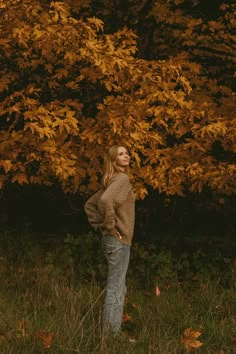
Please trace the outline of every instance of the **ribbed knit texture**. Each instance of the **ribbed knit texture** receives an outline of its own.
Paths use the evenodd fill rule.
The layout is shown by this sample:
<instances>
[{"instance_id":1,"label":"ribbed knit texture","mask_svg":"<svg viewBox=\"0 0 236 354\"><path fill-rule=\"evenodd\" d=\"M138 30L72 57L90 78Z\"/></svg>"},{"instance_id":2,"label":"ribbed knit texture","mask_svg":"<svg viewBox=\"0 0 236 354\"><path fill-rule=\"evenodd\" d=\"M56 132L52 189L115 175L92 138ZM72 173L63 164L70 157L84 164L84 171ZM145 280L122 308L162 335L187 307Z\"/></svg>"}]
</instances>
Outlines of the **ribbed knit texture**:
<instances>
[{"instance_id":1,"label":"ribbed knit texture","mask_svg":"<svg viewBox=\"0 0 236 354\"><path fill-rule=\"evenodd\" d=\"M102 188L89 199L85 204L85 211L88 217L88 221L95 230L100 230L103 235L111 235L116 237L117 230L122 237L122 238L116 238L121 242L128 245L131 245L134 230L135 212L135 197L127 174L121 172L114 175L111 180L107 188Z\"/></svg>"}]
</instances>

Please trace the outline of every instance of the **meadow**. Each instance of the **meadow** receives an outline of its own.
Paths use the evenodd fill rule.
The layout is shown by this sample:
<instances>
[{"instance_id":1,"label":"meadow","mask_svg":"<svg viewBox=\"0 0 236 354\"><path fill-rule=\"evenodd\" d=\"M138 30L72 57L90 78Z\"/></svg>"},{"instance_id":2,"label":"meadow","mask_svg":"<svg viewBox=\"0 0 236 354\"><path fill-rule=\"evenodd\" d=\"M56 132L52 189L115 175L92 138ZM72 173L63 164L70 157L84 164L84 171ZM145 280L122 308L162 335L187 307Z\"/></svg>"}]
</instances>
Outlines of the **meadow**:
<instances>
[{"instance_id":1,"label":"meadow","mask_svg":"<svg viewBox=\"0 0 236 354\"><path fill-rule=\"evenodd\" d=\"M163 235L154 242L133 242L130 265L127 278L128 289L123 318L122 333L116 337L104 337L102 333L102 307L106 277L106 262L101 248L99 236L95 234L78 235L66 234L60 236L37 234L27 231L19 233L15 231L0 231L0 353L9 354L42 354L107 353L122 354L126 353L145 354L193 353L232 354L236 352L236 277L235 240L231 237L228 241L225 235L220 238L207 235L181 235Z\"/></svg>"}]
</instances>

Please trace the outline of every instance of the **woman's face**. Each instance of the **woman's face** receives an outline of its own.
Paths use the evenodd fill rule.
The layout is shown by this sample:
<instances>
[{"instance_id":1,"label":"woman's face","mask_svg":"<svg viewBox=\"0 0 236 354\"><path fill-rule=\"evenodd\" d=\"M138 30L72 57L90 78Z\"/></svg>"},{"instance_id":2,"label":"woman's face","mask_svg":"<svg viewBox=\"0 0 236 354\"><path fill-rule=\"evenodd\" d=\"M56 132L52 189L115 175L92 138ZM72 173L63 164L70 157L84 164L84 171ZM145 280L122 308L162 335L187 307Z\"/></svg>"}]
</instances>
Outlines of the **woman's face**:
<instances>
[{"instance_id":1,"label":"woman's face","mask_svg":"<svg viewBox=\"0 0 236 354\"><path fill-rule=\"evenodd\" d=\"M124 171L125 167L129 166L130 158L129 154L125 147L120 147L122 146L118 147L116 161L116 166L118 166L122 171L123 169Z\"/></svg>"}]
</instances>

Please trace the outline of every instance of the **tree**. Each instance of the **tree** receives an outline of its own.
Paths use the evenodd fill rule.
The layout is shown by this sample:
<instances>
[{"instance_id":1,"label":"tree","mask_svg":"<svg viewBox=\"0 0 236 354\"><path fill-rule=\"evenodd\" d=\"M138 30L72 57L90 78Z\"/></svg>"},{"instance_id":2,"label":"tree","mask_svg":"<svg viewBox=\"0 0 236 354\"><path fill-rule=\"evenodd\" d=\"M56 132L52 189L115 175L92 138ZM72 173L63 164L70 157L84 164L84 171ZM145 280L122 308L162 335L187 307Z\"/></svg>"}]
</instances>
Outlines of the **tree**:
<instances>
[{"instance_id":1,"label":"tree","mask_svg":"<svg viewBox=\"0 0 236 354\"><path fill-rule=\"evenodd\" d=\"M197 130L192 126L186 134L190 137L194 137L195 143L190 139L191 148L197 144L202 146L202 153L196 148L196 161L201 161L200 165L204 175L210 173L207 177L201 177L198 172L195 180L199 182L197 190L202 191L202 185L210 185L211 189L215 190L214 185L220 181L218 190L228 194L235 193L235 138L236 134L235 127L234 102L233 84L235 73L234 16L235 4L231 1L226 0L223 5L219 0L213 3L209 1L171 0L165 1L161 0L143 1L130 0L125 2L121 0L108 1L100 0L100 6L96 6L96 11L105 20L107 32L112 32L117 29L117 24L127 25L133 29L138 36L139 57L148 58L154 60L167 60L171 58L175 65L180 65L193 90L191 99L194 106L195 115L198 108L205 116L202 122L202 129ZM180 140L176 135L175 128L170 132L171 138L167 144L171 151L174 140L180 144ZM223 180L230 177L231 190L221 189ZM221 170L222 178L218 177L211 179L209 175L215 176L217 169ZM108 21L112 14L116 16L115 21ZM196 187L193 183L189 189L194 191ZM183 157L185 152L178 152ZM204 167L205 158L208 161Z\"/></svg>"},{"instance_id":2,"label":"tree","mask_svg":"<svg viewBox=\"0 0 236 354\"><path fill-rule=\"evenodd\" d=\"M1 14L0 91L3 98L0 104L1 126L0 136L1 166L0 183L2 188L6 182L50 184L60 183L65 192L92 190L97 188L101 169L101 156L107 146L115 142L127 145L131 152L134 163L132 167L137 195L142 198L146 196L148 185L162 193L183 195L187 189L200 192L205 184L214 191L229 194L235 193L235 165L230 161L222 161L213 155L213 144L219 144L222 149L231 153L235 150L235 130L233 122L217 105L212 97L198 94L197 85L193 91L188 79L194 73L199 74L199 65L187 61L170 58L165 60L146 60L137 57L137 39L135 33L125 27L111 34L105 34L103 30L104 25L102 21L94 17L83 18L79 13L83 1L76 1L77 7L70 8L71 1L60 2L1 0Z\"/></svg>"}]
</instances>

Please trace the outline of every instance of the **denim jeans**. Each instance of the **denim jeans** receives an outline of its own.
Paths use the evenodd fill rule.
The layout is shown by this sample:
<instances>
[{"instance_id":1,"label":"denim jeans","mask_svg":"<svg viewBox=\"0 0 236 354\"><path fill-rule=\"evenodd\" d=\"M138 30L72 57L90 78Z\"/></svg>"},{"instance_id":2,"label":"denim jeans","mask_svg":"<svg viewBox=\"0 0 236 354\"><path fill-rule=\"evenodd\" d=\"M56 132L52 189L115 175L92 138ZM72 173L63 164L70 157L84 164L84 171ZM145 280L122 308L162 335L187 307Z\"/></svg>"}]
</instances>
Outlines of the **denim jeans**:
<instances>
[{"instance_id":1,"label":"denim jeans","mask_svg":"<svg viewBox=\"0 0 236 354\"><path fill-rule=\"evenodd\" d=\"M108 235L102 237L102 243L108 265L108 271L106 293L104 305L103 316L103 327L105 333L109 331L114 333L118 332L121 326L123 311L125 297L126 291L126 275L129 263L130 255L130 246L125 245L118 241L115 237Z\"/></svg>"}]
</instances>

